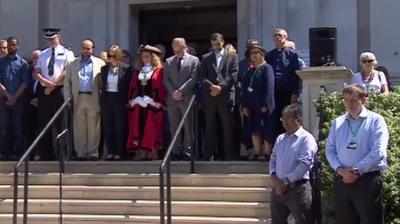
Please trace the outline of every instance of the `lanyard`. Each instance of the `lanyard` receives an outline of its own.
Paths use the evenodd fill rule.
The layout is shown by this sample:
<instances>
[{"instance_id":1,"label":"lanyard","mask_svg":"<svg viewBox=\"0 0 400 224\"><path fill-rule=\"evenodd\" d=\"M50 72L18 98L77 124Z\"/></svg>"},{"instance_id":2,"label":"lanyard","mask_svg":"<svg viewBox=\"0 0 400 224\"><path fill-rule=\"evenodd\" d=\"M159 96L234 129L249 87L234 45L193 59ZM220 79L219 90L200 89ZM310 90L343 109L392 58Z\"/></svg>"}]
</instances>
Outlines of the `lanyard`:
<instances>
[{"instance_id":1,"label":"lanyard","mask_svg":"<svg viewBox=\"0 0 400 224\"><path fill-rule=\"evenodd\" d=\"M260 71L260 67L262 66L259 66L255 68L255 71L251 74L250 85L249 83L249 88L252 88L253 84L254 78L258 73Z\"/></svg>"},{"instance_id":2,"label":"lanyard","mask_svg":"<svg viewBox=\"0 0 400 224\"><path fill-rule=\"evenodd\" d=\"M374 77L375 73L373 71L373 73L369 75L368 79L364 79L363 75L362 74L363 84L364 82L366 92L369 92L369 88L370 84L372 81Z\"/></svg>"},{"instance_id":3,"label":"lanyard","mask_svg":"<svg viewBox=\"0 0 400 224\"><path fill-rule=\"evenodd\" d=\"M352 135L352 141L354 141L356 136L364 122L365 122L366 119L364 117L362 121L359 125L355 131L353 129L350 123L350 121L351 120L347 119L347 123L349 128Z\"/></svg>"}]
</instances>

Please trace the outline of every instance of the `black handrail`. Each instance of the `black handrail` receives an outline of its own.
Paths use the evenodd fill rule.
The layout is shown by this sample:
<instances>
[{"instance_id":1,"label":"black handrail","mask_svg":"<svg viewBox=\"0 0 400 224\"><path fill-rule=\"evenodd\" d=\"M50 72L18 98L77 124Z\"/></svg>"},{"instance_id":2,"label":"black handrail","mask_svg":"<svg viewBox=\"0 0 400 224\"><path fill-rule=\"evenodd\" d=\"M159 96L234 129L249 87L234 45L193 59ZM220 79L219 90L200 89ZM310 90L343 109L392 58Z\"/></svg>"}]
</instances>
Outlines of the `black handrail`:
<instances>
[{"instance_id":1,"label":"black handrail","mask_svg":"<svg viewBox=\"0 0 400 224\"><path fill-rule=\"evenodd\" d=\"M28 194L29 176L28 171L29 173L29 161L30 161L29 157L33 150L51 126L64 110L67 106L71 100L69 97L60 107L53 116L34 141L25 152L16 164L14 168L14 182L13 186L14 190L13 206L13 224L17 224L18 204L18 181L19 169L24 161L25 166L24 173L24 199L23 224L27 224L28 202Z\"/></svg>"},{"instance_id":2,"label":"black handrail","mask_svg":"<svg viewBox=\"0 0 400 224\"><path fill-rule=\"evenodd\" d=\"M187 108L182 118L174 135L166 153L165 154L164 158L161 163L159 169L159 179L160 185L159 183L160 197L160 224L165 224L165 210L164 212L165 207L164 188L165 188L164 179L164 171L166 174L166 190L167 212L167 223L171 224L171 166L170 168L171 153L176 143L177 138L182 129L182 128L187 117L193 106L195 101L196 96L193 95ZM192 174L195 172L194 165L195 152L197 151L197 143L195 134L197 130L197 126L196 124L197 120L196 111L194 111L194 123L193 139L194 143L192 148L191 146L191 158L190 162L191 166L190 170Z\"/></svg>"}]
</instances>

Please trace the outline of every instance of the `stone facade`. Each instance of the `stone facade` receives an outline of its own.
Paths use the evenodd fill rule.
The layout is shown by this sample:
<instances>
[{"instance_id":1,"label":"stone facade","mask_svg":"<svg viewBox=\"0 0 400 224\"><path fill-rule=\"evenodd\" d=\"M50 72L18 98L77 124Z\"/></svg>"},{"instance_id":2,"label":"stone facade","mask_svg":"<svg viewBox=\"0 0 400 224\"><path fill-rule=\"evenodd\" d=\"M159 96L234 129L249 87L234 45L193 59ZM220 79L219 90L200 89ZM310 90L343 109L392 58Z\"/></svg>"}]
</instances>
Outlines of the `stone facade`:
<instances>
[{"instance_id":1,"label":"stone facade","mask_svg":"<svg viewBox=\"0 0 400 224\"><path fill-rule=\"evenodd\" d=\"M297 42L297 50L308 50L308 29L312 27L337 26L338 62L345 65L354 71L358 69L358 54L365 50L375 51L381 64L387 66L394 77L400 79L399 46L396 41L400 38L400 31L394 28L400 16L400 1L394 0L298 0L231 0L237 4L237 30L238 50L243 51L246 38L253 37L260 39L267 50L272 48L272 29L278 26L286 27L289 32L289 37ZM117 42L125 48L136 51L138 43L138 16L134 7L143 4L160 4L182 2L191 3L199 0L0 0L0 37L15 35L21 39L21 53L26 53L37 47L44 47L45 43L41 35L41 28L52 26L62 28L63 41L73 48L75 52L79 51L80 40L85 37L91 37L96 42L98 50L105 49L109 44Z\"/></svg>"}]
</instances>

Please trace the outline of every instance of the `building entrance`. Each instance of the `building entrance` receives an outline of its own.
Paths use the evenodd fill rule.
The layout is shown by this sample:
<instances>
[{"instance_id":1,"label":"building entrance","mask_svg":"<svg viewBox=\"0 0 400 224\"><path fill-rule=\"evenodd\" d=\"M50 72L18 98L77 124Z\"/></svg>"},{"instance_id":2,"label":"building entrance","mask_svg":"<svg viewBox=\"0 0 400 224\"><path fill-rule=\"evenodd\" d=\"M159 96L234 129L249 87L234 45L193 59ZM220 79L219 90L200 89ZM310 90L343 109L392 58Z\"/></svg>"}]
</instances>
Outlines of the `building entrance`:
<instances>
[{"instance_id":1,"label":"building entrance","mask_svg":"<svg viewBox=\"0 0 400 224\"><path fill-rule=\"evenodd\" d=\"M166 57L172 56L171 41L174 37L184 37L188 43L193 44L196 48L198 57L205 53L210 49L209 37L214 32L219 32L223 34L226 43L230 43L237 47L237 19L236 0L200 0L202 1L178 2L138 5L134 5L138 16L138 42L148 44L163 44L166 48Z\"/></svg>"}]
</instances>

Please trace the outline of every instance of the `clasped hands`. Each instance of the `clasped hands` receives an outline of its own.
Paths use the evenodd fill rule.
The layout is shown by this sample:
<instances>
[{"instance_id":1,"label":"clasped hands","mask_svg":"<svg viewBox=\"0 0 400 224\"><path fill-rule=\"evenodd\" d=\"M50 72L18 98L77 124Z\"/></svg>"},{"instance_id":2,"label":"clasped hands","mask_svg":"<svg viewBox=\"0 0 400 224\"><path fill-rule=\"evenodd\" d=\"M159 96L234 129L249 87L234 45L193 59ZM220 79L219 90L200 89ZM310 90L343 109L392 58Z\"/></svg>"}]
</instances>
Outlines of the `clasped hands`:
<instances>
[{"instance_id":1,"label":"clasped hands","mask_svg":"<svg viewBox=\"0 0 400 224\"><path fill-rule=\"evenodd\" d=\"M247 117L251 116L250 115L250 109L245 107L242 109L242 111L243 115ZM268 108L264 106L264 107L261 108L261 113L266 113L268 112Z\"/></svg>"},{"instance_id":2,"label":"clasped hands","mask_svg":"<svg viewBox=\"0 0 400 224\"><path fill-rule=\"evenodd\" d=\"M17 98L17 97L11 94L6 94L7 100L5 103L5 105L10 106L14 106L16 104Z\"/></svg>"},{"instance_id":3,"label":"clasped hands","mask_svg":"<svg viewBox=\"0 0 400 224\"><path fill-rule=\"evenodd\" d=\"M162 104L158 102L156 102L151 98L148 96L146 95L142 97L140 96L139 96L133 99L129 100L129 105L130 107L134 107L137 104L144 108L150 105L158 109L162 107Z\"/></svg>"},{"instance_id":4,"label":"clasped hands","mask_svg":"<svg viewBox=\"0 0 400 224\"><path fill-rule=\"evenodd\" d=\"M210 91L210 95L214 97L219 95L219 93L220 95L222 91L222 87L219 85L210 85L210 88L209 88L211 92Z\"/></svg>"},{"instance_id":5,"label":"clasped hands","mask_svg":"<svg viewBox=\"0 0 400 224\"><path fill-rule=\"evenodd\" d=\"M358 178L359 176L359 172L357 170L350 168L345 168L339 167L337 170L337 174L338 174L342 177L342 181L346 184L351 184L355 182Z\"/></svg>"},{"instance_id":6,"label":"clasped hands","mask_svg":"<svg viewBox=\"0 0 400 224\"><path fill-rule=\"evenodd\" d=\"M273 174L271 179L272 179L275 191L277 195L282 195L287 191L287 187L285 183L281 180L278 178L277 178L275 174Z\"/></svg>"},{"instance_id":7,"label":"clasped hands","mask_svg":"<svg viewBox=\"0 0 400 224\"><path fill-rule=\"evenodd\" d=\"M177 101L179 101L183 100L183 95L181 91L179 90L175 90L172 94L172 98Z\"/></svg>"}]
</instances>

